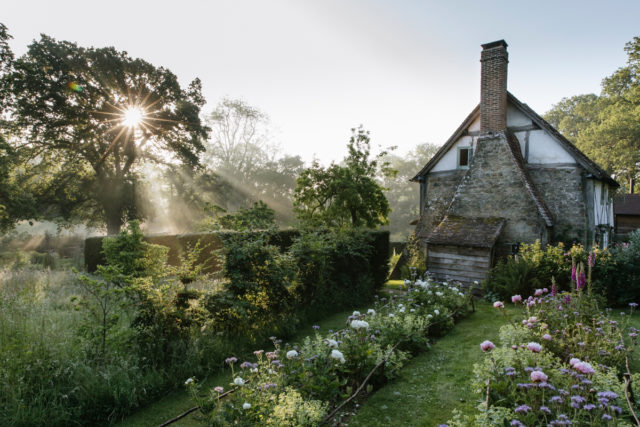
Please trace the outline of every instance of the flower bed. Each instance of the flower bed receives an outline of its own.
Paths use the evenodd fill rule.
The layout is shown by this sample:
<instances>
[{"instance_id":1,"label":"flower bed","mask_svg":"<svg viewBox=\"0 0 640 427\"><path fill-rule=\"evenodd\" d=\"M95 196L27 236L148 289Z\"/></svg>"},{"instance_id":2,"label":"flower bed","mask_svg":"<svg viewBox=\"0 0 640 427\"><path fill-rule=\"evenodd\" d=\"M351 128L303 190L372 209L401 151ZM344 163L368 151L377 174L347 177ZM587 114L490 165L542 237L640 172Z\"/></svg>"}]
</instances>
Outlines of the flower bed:
<instances>
[{"instance_id":1,"label":"flower bed","mask_svg":"<svg viewBox=\"0 0 640 427\"><path fill-rule=\"evenodd\" d=\"M534 296L524 300L518 295L512 296L512 302L523 306L523 318L517 323L508 318L502 302L494 304L495 309L502 311L510 322L500 329L500 347L486 340L479 349L486 354L484 360L475 366L476 379L475 386L483 398L479 414L474 417L457 416L449 422L449 426L488 425L555 425L625 425L633 420L636 405L632 402L633 389L640 380L640 375L629 373L629 358L637 341L637 330L628 326L629 315L613 315L611 310L600 311L598 298L592 296L582 285L578 288L570 293L549 292L545 289L537 290ZM638 305L633 303L629 305L632 312Z\"/></svg>"},{"instance_id":2,"label":"flower bed","mask_svg":"<svg viewBox=\"0 0 640 427\"><path fill-rule=\"evenodd\" d=\"M237 364L235 357L227 360L233 372L226 392L223 386L215 387L206 398L199 398L197 383L190 379L187 385L191 390L208 422L217 425L231 422L251 424L284 425L316 425L331 418L340 402L361 392L368 393L395 376L411 355L429 348L428 337L442 334L452 327L455 319L466 314L470 295L457 286L418 280L411 283L408 294L387 300L380 298L366 313L354 312L347 320L347 327L339 331L317 332L305 338L301 344L292 346L273 339L275 349L269 352L255 351L255 360Z\"/></svg>"}]
</instances>

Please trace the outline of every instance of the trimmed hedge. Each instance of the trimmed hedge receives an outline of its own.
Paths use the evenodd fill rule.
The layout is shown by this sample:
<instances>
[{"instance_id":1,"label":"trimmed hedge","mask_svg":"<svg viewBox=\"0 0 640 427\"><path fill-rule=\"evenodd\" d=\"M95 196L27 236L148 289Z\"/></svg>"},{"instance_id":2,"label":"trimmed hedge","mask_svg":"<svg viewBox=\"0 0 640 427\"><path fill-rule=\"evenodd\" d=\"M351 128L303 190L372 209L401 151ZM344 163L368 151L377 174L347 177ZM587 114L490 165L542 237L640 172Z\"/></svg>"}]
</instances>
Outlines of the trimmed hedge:
<instances>
[{"instance_id":1,"label":"trimmed hedge","mask_svg":"<svg viewBox=\"0 0 640 427\"><path fill-rule=\"evenodd\" d=\"M153 235L145 236L144 240L149 243L169 247L168 263L173 266L178 266L180 262L180 255L184 254L188 249L194 247L199 240L202 247L208 248L201 252L199 261L206 265L205 272L209 273L217 271L222 267L215 252L223 247L223 241L233 236L244 235L250 236L260 234L260 232L219 231L208 233L193 233L178 235ZM102 249L102 243L105 236L99 236L85 239L84 253L85 265L88 272L94 272L98 265L104 265L106 261ZM271 236L269 244L279 247L281 251L287 250L300 235L300 230L280 230Z\"/></svg>"}]
</instances>

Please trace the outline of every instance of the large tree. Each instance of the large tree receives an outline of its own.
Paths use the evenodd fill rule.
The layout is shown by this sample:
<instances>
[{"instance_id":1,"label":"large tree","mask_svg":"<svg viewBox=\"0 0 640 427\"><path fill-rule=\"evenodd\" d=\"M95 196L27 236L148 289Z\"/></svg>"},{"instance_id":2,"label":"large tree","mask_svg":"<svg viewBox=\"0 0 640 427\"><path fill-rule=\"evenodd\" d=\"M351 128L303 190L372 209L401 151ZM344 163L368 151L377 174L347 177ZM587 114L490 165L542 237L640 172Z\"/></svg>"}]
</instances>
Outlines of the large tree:
<instances>
[{"instance_id":1,"label":"large tree","mask_svg":"<svg viewBox=\"0 0 640 427\"><path fill-rule=\"evenodd\" d=\"M580 95L563 99L545 115L546 119L589 156L609 172L615 174L623 186L628 187L629 178L640 179L640 37L636 37L625 46L628 57L626 66L620 68L603 80L601 95Z\"/></svg>"},{"instance_id":2,"label":"large tree","mask_svg":"<svg viewBox=\"0 0 640 427\"><path fill-rule=\"evenodd\" d=\"M39 201L43 218L83 221L93 225L106 225L109 234L117 233L125 221L142 216L138 205L141 165L145 162L160 164L184 164L194 168L198 163L198 154L204 149L201 141L207 137L207 128L199 118L200 108L204 103L199 80L194 80L186 90L181 87L175 75L168 70L111 48L84 48L68 41L58 41L45 35L30 45L27 53L14 61L12 72L4 75L3 82L9 89L12 99L10 112L14 145L24 159L23 182Z\"/></svg>"},{"instance_id":3,"label":"large tree","mask_svg":"<svg viewBox=\"0 0 640 427\"><path fill-rule=\"evenodd\" d=\"M390 153L383 159L390 164L391 168L397 171L397 175L390 175L384 178L383 185L386 189L384 193L390 205L391 209L388 228L390 232L392 241L399 241L404 240L416 229L410 223L418 217L420 212L419 199L419 186L409 181L431 158L441 146L429 143L424 143L418 145L404 156Z\"/></svg>"},{"instance_id":4,"label":"large tree","mask_svg":"<svg viewBox=\"0 0 640 427\"><path fill-rule=\"evenodd\" d=\"M204 143L205 149L201 156L202 169L193 172L184 168L178 170L174 168L168 176L171 190L169 195L170 209L180 215L188 214L187 222L197 222L206 211L211 212L210 206L218 206L226 212L233 212L251 207L254 202L262 201L274 209L277 222L281 224L289 224L293 221L292 206L292 197L298 175L305 165L299 156L281 155L277 145L273 143L269 129L269 120L266 114L242 100L225 98L219 102L212 112L206 116L206 121L211 130L211 137ZM185 204L192 208L187 212L184 208Z\"/></svg>"},{"instance_id":5,"label":"large tree","mask_svg":"<svg viewBox=\"0 0 640 427\"><path fill-rule=\"evenodd\" d=\"M342 165L333 163L326 168L314 162L311 167L302 171L298 179L294 197L294 210L302 224L309 227L352 228L362 227L371 228L387 224L390 207L384 193L384 189L378 181L377 176L389 176L395 173L382 159L387 153L383 152L373 158L371 156L369 132L360 127L352 130L352 135L348 144L348 153Z\"/></svg>"}]
</instances>

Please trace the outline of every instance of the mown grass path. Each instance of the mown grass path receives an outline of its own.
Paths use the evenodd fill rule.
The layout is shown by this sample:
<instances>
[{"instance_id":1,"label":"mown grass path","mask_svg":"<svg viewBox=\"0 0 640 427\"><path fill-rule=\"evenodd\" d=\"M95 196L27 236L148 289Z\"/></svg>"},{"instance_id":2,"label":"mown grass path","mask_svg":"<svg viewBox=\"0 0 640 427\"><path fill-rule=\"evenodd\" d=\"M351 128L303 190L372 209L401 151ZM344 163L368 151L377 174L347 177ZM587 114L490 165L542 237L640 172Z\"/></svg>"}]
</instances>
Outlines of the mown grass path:
<instances>
[{"instance_id":1,"label":"mown grass path","mask_svg":"<svg viewBox=\"0 0 640 427\"><path fill-rule=\"evenodd\" d=\"M436 426L449 420L455 408L466 414L474 413L479 396L472 390L473 364L481 360L480 343L487 339L497 343L499 329L506 321L499 311L486 302L475 302L476 311L462 320L445 336L434 343L430 350L417 356L404 367L397 378L375 393L360 407L356 415L348 421L348 426Z\"/></svg>"}]
</instances>

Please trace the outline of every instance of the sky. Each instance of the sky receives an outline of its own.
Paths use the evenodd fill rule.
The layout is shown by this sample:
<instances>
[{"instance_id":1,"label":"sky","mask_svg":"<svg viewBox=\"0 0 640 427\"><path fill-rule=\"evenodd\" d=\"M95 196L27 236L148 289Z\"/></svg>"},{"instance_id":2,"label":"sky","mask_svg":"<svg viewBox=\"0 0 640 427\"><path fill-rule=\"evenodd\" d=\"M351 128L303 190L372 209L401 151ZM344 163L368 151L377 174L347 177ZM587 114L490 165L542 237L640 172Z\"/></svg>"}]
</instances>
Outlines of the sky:
<instances>
[{"instance_id":1,"label":"sky","mask_svg":"<svg viewBox=\"0 0 640 427\"><path fill-rule=\"evenodd\" d=\"M317 158L322 164L343 159L351 129L361 124L370 132L373 146L398 146L397 154L404 154L421 142L443 144L480 100L480 44L503 39L509 44L508 90L542 115L562 98L585 93L599 93L601 79L625 64L624 44L640 34L640 1L539 1L295 0L192 0L172 1L120 0L100 1L8 0L2 3L0 18L14 38L10 44L17 56L25 53L30 42L44 34L84 46L111 46L174 72L184 86L197 77L201 79L207 104L203 112L211 111L223 97L240 98L269 115L273 140L286 154L301 155L306 162Z\"/></svg>"}]
</instances>

